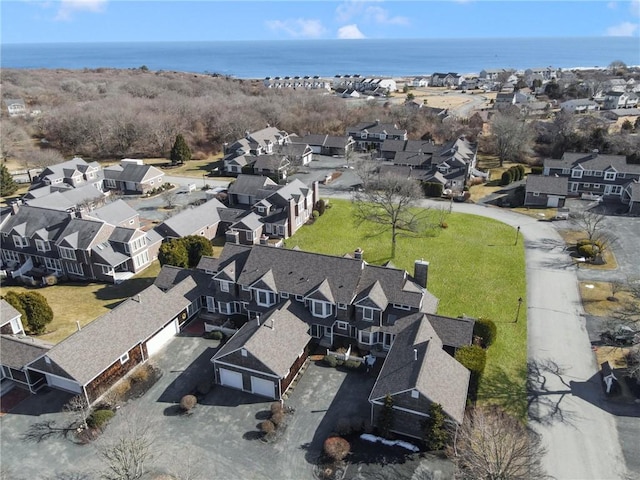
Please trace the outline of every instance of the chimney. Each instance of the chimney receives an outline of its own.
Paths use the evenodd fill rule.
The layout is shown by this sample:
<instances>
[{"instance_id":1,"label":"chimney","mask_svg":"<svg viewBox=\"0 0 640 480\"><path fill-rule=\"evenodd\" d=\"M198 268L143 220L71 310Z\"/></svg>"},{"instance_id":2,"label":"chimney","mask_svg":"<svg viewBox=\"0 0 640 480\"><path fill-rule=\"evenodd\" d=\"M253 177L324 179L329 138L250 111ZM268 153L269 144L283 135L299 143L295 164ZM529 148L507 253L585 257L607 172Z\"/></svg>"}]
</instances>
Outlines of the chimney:
<instances>
[{"instance_id":1,"label":"chimney","mask_svg":"<svg viewBox=\"0 0 640 480\"><path fill-rule=\"evenodd\" d=\"M413 350L414 352L414 360L417 361L418 359L418 350L414 348Z\"/></svg>"},{"instance_id":2,"label":"chimney","mask_svg":"<svg viewBox=\"0 0 640 480\"><path fill-rule=\"evenodd\" d=\"M358 260L362 260L363 258L363 251L361 248L357 248L354 252L354 258Z\"/></svg>"},{"instance_id":3,"label":"chimney","mask_svg":"<svg viewBox=\"0 0 640 480\"><path fill-rule=\"evenodd\" d=\"M429 262L422 260L416 260L414 264L414 274L413 276L415 281L422 287L426 289L427 288L428 272L429 266Z\"/></svg>"},{"instance_id":4,"label":"chimney","mask_svg":"<svg viewBox=\"0 0 640 480\"><path fill-rule=\"evenodd\" d=\"M271 321L271 329L274 330L275 330L275 320L272 316Z\"/></svg>"},{"instance_id":5,"label":"chimney","mask_svg":"<svg viewBox=\"0 0 640 480\"><path fill-rule=\"evenodd\" d=\"M15 201L11 202L11 211L13 215L17 214L19 209L19 203L18 201Z\"/></svg>"},{"instance_id":6,"label":"chimney","mask_svg":"<svg viewBox=\"0 0 640 480\"><path fill-rule=\"evenodd\" d=\"M80 331L81 330L81 326L79 321L76 321L77 331Z\"/></svg>"},{"instance_id":7,"label":"chimney","mask_svg":"<svg viewBox=\"0 0 640 480\"><path fill-rule=\"evenodd\" d=\"M315 208L316 203L320 200L319 191L319 182L315 180L312 184L312 188L313 192L312 195L312 200L313 204L312 208Z\"/></svg>"},{"instance_id":8,"label":"chimney","mask_svg":"<svg viewBox=\"0 0 640 480\"><path fill-rule=\"evenodd\" d=\"M379 125L380 124L380 120L378 119L376 119L375 122L376 125Z\"/></svg>"},{"instance_id":9,"label":"chimney","mask_svg":"<svg viewBox=\"0 0 640 480\"><path fill-rule=\"evenodd\" d=\"M265 234L264 234L260 236L260 239L259 244L262 245L268 245L268 243L269 237Z\"/></svg>"},{"instance_id":10,"label":"chimney","mask_svg":"<svg viewBox=\"0 0 640 480\"><path fill-rule=\"evenodd\" d=\"M258 314L256 314L256 321L258 326L260 326L260 315Z\"/></svg>"}]
</instances>

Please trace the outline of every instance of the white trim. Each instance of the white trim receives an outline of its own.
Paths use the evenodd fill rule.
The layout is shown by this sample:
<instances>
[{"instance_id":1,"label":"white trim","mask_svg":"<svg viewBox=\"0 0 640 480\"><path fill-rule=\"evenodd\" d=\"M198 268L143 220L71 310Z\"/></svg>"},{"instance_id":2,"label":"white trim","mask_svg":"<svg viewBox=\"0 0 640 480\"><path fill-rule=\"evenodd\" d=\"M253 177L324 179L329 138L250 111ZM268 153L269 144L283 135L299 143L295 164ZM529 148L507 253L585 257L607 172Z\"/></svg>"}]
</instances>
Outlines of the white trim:
<instances>
[{"instance_id":1,"label":"white trim","mask_svg":"<svg viewBox=\"0 0 640 480\"><path fill-rule=\"evenodd\" d=\"M279 380L280 378L278 375L272 374L244 367L239 366L235 364L232 364L218 360L213 360L214 365L218 364L235 368L241 370L271 377ZM227 356L231 354L241 349L237 349L232 351L224 356ZM241 372L236 372L239 373Z\"/></svg>"},{"instance_id":2,"label":"white trim","mask_svg":"<svg viewBox=\"0 0 640 480\"><path fill-rule=\"evenodd\" d=\"M123 365L128 362L130 358L129 355L128 351L121 355L119 359L121 364Z\"/></svg>"}]
</instances>

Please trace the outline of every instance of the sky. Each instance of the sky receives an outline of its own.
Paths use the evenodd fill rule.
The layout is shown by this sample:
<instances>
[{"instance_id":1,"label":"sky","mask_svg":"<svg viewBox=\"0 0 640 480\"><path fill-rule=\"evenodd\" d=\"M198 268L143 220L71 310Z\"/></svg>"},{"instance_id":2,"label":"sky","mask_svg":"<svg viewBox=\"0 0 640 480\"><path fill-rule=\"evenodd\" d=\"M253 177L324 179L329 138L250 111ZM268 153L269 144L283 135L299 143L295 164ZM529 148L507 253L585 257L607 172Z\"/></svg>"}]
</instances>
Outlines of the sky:
<instances>
[{"instance_id":1,"label":"sky","mask_svg":"<svg viewBox=\"0 0 640 480\"><path fill-rule=\"evenodd\" d=\"M640 38L640 0L616 0L612 1L584 0L563 1L555 0L505 0L501 1L483 0L379 0L369 1L283 0L279 1L211 0L0 0L1 42L8 43L174 41L350 39L443 38L583 37L624 36Z\"/></svg>"}]
</instances>

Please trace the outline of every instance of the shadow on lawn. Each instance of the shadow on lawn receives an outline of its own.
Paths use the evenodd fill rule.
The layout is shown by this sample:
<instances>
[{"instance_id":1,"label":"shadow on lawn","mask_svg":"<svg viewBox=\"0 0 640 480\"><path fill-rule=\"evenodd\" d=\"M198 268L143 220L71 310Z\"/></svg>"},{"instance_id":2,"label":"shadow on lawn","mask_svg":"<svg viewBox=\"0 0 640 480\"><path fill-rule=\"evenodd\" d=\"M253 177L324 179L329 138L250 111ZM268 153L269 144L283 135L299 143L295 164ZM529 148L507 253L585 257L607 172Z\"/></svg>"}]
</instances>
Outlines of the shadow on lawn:
<instances>
[{"instance_id":1,"label":"shadow on lawn","mask_svg":"<svg viewBox=\"0 0 640 480\"><path fill-rule=\"evenodd\" d=\"M122 300L133 296L150 286L156 278L142 277L140 278L131 278L119 284L112 284L106 285L95 293L96 298L100 300Z\"/></svg>"}]
</instances>

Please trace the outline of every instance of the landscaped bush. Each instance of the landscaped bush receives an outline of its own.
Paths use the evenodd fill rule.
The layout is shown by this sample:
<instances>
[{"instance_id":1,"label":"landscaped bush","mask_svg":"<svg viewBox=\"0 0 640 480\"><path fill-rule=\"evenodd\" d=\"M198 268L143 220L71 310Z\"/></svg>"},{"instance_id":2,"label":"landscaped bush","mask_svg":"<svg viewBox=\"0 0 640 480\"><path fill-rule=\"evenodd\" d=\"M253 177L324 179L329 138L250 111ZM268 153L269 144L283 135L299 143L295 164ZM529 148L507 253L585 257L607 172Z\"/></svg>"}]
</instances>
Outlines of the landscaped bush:
<instances>
[{"instance_id":1,"label":"landscaped bush","mask_svg":"<svg viewBox=\"0 0 640 480\"><path fill-rule=\"evenodd\" d=\"M270 420L273 424L277 427L283 424L285 418L284 413L281 411L272 414Z\"/></svg>"},{"instance_id":2,"label":"landscaped bush","mask_svg":"<svg viewBox=\"0 0 640 480\"><path fill-rule=\"evenodd\" d=\"M314 220L318 218L319 216L319 211L317 210L313 210L312 212L312 216Z\"/></svg>"},{"instance_id":3,"label":"landscaped bush","mask_svg":"<svg viewBox=\"0 0 640 480\"><path fill-rule=\"evenodd\" d=\"M516 167L519 173L519 180L523 179L525 176L525 168L523 165L519 164Z\"/></svg>"},{"instance_id":4,"label":"landscaped bush","mask_svg":"<svg viewBox=\"0 0 640 480\"><path fill-rule=\"evenodd\" d=\"M578 241L576 245L578 249L579 248L583 246L588 245L594 244L593 243L591 240L587 239L582 239Z\"/></svg>"},{"instance_id":5,"label":"landscaped bush","mask_svg":"<svg viewBox=\"0 0 640 480\"><path fill-rule=\"evenodd\" d=\"M324 451L327 456L336 461L341 461L349 454L350 450L350 445L348 441L341 437L334 436L326 439L324 443Z\"/></svg>"},{"instance_id":6,"label":"landscaped bush","mask_svg":"<svg viewBox=\"0 0 640 480\"><path fill-rule=\"evenodd\" d=\"M276 428L273 422L269 420L266 420L260 423L260 429L263 433L268 434L274 433L276 429Z\"/></svg>"},{"instance_id":7,"label":"landscaped bush","mask_svg":"<svg viewBox=\"0 0 640 480\"><path fill-rule=\"evenodd\" d=\"M486 351L477 345L465 345L456 351L455 355L455 359L471 371L478 374L482 374L485 368L486 356Z\"/></svg>"},{"instance_id":8,"label":"landscaped bush","mask_svg":"<svg viewBox=\"0 0 640 480\"><path fill-rule=\"evenodd\" d=\"M500 185L503 186L509 185L513 180L512 173L508 170L502 173Z\"/></svg>"},{"instance_id":9,"label":"landscaped bush","mask_svg":"<svg viewBox=\"0 0 640 480\"><path fill-rule=\"evenodd\" d=\"M87 425L91 428L101 428L116 414L111 410L103 409L105 410L96 410L91 413L87 419Z\"/></svg>"},{"instance_id":10,"label":"landscaped bush","mask_svg":"<svg viewBox=\"0 0 640 480\"><path fill-rule=\"evenodd\" d=\"M316 202L315 209L315 211L316 209L321 217L324 213L326 209L327 205L325 201L326 200L320 199Z\"/></svg>"},{"instance_id":11,"label":"landscaped bush","mask_svg":"<svg viewBox=\"0 0 640 480\"><path fill-rule=\"evenodd\" d=\"M329 366L334 368L338 365L338 361L336 357L332 355L326 355L323 357L323 361Z\"/></svg>"},{"instance_id":12,"label":"landscaped bush","mask_svg":"<svg viewBox=\"0 0 640 480\"><path fill-rule=\"evenodd\" d=\"M204 334L207 339L218 340L222 340L224 336L223 332L222 332L218 330L208 332Z\"/></svg>"},{"instance_id":13,"label":"landscaped bush","mask_svg":"<svg viewBox=\"0 0 640 480\"><path fill-rule=\"evenodd\" d=\"M424 182L423 185L424 196L437 198L441 197L443 193L443 185L439 183L433 182Z\"/></svg>"},{"instance_id":14,"label":"landscaped bush","mask_svg":"<svg viewBox=\"0 0 640 480\"><path fill-rule=\"evenodd\" d=\"M541 166L532 166L531 169L531 174L534 175L542 175L543 173L543 167Z\"/></svg>"},{"instance_id":15,"label":"landscaped bush","mask_svg":"<svg viewBox=\"0 0 640 480\"><path fill-rule=\"evenodd\" d=\"M358 369L361 367L362 363L356 360L346 360L343 365L345 368L352 369Z\"/></svg>"},{"instance_id":16,"label":"landscaped bush","mask_svg":"<svg viewBox=\"0 0 640 480\"><path fill-rule=\"evenodd\" d=\"M578 247L578 251L579 255L580 255L587 258L594 258L600 250L596 245L592 244L588 244Z\"/></svg>"},{"instance_id":17,"label":"landscaped bush","mask_svg":"<svg viewBox=\"0 0 640 480\"><path fill-rule=\"evenodd\" d=\"M143 365L135 370L131 373L130 377L133 382L143 382L147 380L149 376L149 372L146 365Z\"/></svg>"},{"instance_id":18,"label":"landscaped bush","mask_svg":"<svg viewBox=\"0 0 640 480\"><path fill-rule=\"evenodd\" d=\"M188 412L194 408L197 404L197 398L193 395L187 395L183 396L180 402L180 407L184 412Z\"/></svg>"},{"instance_id":19,"label":"landscaped bush","mask_svg":"<svg viewBox=\"0 0 640 480\"><path fill-rule=\"evenodd\" d=\"M117 384L113 387L112 391L115 396L119 398L120 397L124 396L131 388L131 381L129 378L125 378L116 383Z\"/></svg>"},{"instance_id":20,"label":"landscaped bush","mask_svg":"<svg viewBox=\"0 0 640 480\"><path fill-rule=\"evenodd\" d=\"M277 413L282 413L283 411L283 407L281 403L279 402L275 402L270 405L270 411L272 415L276 414Z\"/></svg>"},{"instance_id":21,"label":"landscaped bush","mask_svg":"<svg viewBox=\"0 0 640 480\"><path fill-rule=\"evenodd\" d=\"M473 334L480 337L482 341L483 346L486 348L493 344L497 336L497 327L495 323L489 319L481 318L475 321Z\"/></svg>"}]
</instances>

